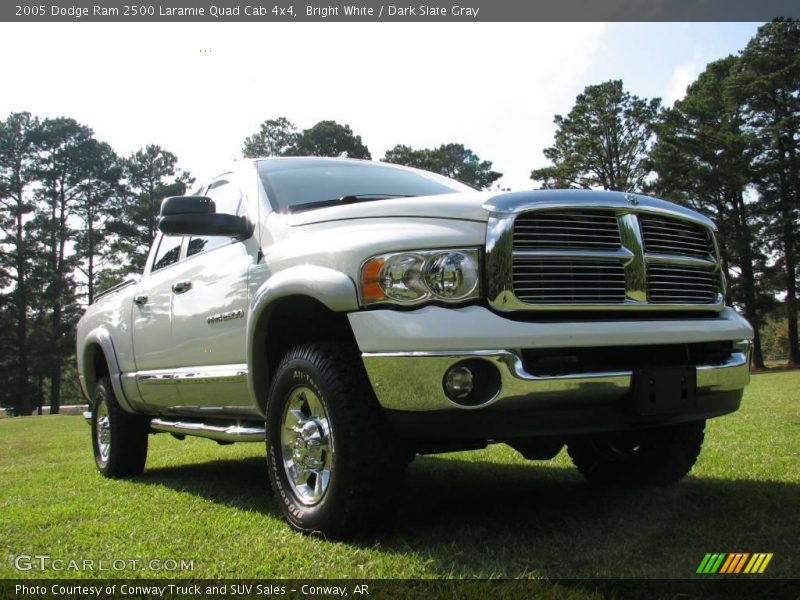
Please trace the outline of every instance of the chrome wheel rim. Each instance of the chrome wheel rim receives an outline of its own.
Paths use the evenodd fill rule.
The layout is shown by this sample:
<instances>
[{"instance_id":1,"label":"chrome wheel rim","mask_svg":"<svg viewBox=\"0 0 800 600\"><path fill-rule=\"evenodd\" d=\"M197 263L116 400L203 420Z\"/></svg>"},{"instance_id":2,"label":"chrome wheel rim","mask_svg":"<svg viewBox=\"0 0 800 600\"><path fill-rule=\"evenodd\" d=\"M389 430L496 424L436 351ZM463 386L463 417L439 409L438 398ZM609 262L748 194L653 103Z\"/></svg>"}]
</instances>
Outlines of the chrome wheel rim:
<instances>
[{"instance_id":1,"label":"chrome wheel rim","mask_svg":"<svg viewBox=\"0 0 800 600\"><path fill-rule=\"evenodd\" d=\"M284 410L281 432L281 445L283 465L289 483L295 495L302 504L312 506L320 502L329 488L333 464L334 452L331 427L324 404L313 390L305 386L298 386L292 390Z\"/></svg>"},{"instance_id":2,"label":"chrome wheel rim","mask_svg":"<svg viewBox=\"0 0 800 600\"><path fill-rule=\"evenodd\" d=\"M99 400L97 407L96 429L97 449L99 458L102 463L106 463L110 452L111 442L111 428L107 405L104 400Z\"/></svg>"}]
</instances>

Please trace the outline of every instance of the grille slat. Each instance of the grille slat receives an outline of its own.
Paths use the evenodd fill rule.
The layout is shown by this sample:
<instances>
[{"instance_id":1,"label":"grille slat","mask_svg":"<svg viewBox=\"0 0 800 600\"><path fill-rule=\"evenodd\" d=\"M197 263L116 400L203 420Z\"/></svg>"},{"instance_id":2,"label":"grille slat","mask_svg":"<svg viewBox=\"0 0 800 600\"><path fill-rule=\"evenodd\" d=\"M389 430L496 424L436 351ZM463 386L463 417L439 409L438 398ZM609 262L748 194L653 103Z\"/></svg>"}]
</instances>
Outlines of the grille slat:
<instances>
[{"instance_id":1,"label":"grille slat","mask_svg":"<svg viewBox=\"0 0 800 600\"><path fill-rule=\"evenodd\" d=\"M675 219L669 219L665 217L655 216L648 216L643 223L643 227L656 231L674 232L677 231L697 234L701 234L702 229L698 229L698 225L691 223L685 224ZM653 219L660 219L664 222L655 221Z\"/></svg>"},{"instance_id":2,"label":"grille slat","mask_svg":"<svg viewBox=\"0 0 800 600\"><path fill-rule=\"evenodd\" d=\"M682 280L687 279L697 279L704 280L706 275L696 275L688 273L686 274L677 275L667 274L660 274L653 280L664 280L666 281L674 279Z\"/></svg>"},{"instance_id":3,"label":"grille slat","mask_svg":"<svg viewBox=\"0 0 800 600\"><path fill-rule=\"evenodd\" d=\"M530 266L517 260L517 265L519 269L532 268L538 269L547 268L557 269L560 265L535 264ZM607 269L612 270L616 269L616 264L592 264L585 267L592 270L599 269ZM581 269L581 264L573 264L573 269Z\"/></svg>"},{"instance_id":4,"label":"grille slat","mask_svg":"<svg viewBox=\"0 0 800 600\"><path fill-rule=\"evenodd\" d=\"M604 211L584 211L544 212L535 211L521 214L516 220L513 238L514 249L593 250L615 250L621 247L618 224L615 214Z\"/></svg>"},{"instance_id":5,"label":"grille slat","mask_svg":"<svg viewBox=\"0 0 800 600\"><path fill-rule=\"evenodd\" d=\"M718 287L718 276L711 268L672 264L650 264L647 269L648 279L648 298L651 303L665 304L674 303L687 303L710 304L716 300L716 291Z\"/></svg>"},{"instance_id":6,"label":"grille slat","mask_svg":"<svg viewBox=\"0 0 800 600\"><path fill-rule=\"evenodd\" d=\"M714 248L710 233L705 227L686 221L658 215L641 215L640 220L642 234L646 252L668 254L673 254L703 258L714 254Z\"/></svg>"},{"instance_id":7,"label":"grille slat","mask_svg":"<svg viewBox=\"0 0 800 600\"><path fill-rule=\"evenodd\" d=\"M548 234L557 237L563 237L571 239L576 238L603 239L613 240L615 241L619 239L618 235L605 234L601 233L577 233L573 231L564 230L556 231L552 229L548 232ZM538 240L529 240L532 241L540 241ZM538 230L535 230L538 234Z\"/></svg>"},{"instance_id":8,"label":"grille slat","mask_svg":"<svg viewBox=\"0 0 800 600\"><path fill-rule=\"evenodd\" d=\"M679 244L682 246L690 246L704 250L708 249L708 245L706 241L694 240L684 237L663 235L662 233L660 241L670 244Z\"/></svg>"},{"instance_id":9,"label":"grille slat","mask_svg":"<svg viewBox=\"0 0 800 600\"><path fill-rule=\"evenodd\" d=\"M542 304L552 303L563 304L594 304L623 303L625 299L625 287L624 266L618 261L582 259L558 259L535 261L515 261L513 269L514 293L523 302Z\"/></svg>"},{"instance_id":10,"label":"grille slat","mask_svg":"<svg viewBox=\"0 0 800 600\"><path fill-rule=\"evenodd\" d=\"M693 240L705 243L707 240L707 235L700 232L679 229L653 228L645 226L644 231L664 237Z\"/></svg>"},{"instance_id":11,"label":"grille slat","mask_svg":"<svg viewBox=\"0 0 800 600\"><path fill-rule=\"evenodd\" d=\"M572 219L563 219L553 220L544 218L540 218L535 222L523 222L516 226L524 228L535 228L539 227L539 223L544 223L552 227L566 229L580 228L594 230L599 223L603 225L611 227L615 224L611 221L593 220L583 220L578 218Z\"/></svg>"},{"instance_id":12,"label":"grille slat","mask_svg":"<svg viewBox=\"0 0 800 600\"><path fill-rule=\"evenodd\" d=\"M643 224L648 227L658 229L663 229L669 231L673 231L677 229L689 231L698 231L698 225L694 223L670 217L657 215L644 215L643 218L645 222Z\"/></svg>"},{"instance_id":13,"label":"grille slat","mask_svg":"<svg viewBox=\"0 0 800 600\"><path fill-rule=\"evenodd\" d=\"M711 291L713 287L709 286L708 288L699 287L689 288L663 288L651 287L651 291L654 293L668 293L674 295L678 295L685 292L686 294L697 295L702 295L707 293Z\"/></svg>"},{"instance_id":14,"label":"grille slat","mask_svg":"<svg viewBox=\"0 0 800 600\"><path fill-rule=\"evenodd\" d=\"M543 284L558 283L562 283L564 281L561 279L545 279L541 280L516 280L516 287L519 289L523 289L526 285L530 285L535 287L539 286ZM596 283L596 280L588 279L572 279L571 281L576 284L583 283Z\"/></svg>"}]
</instances>

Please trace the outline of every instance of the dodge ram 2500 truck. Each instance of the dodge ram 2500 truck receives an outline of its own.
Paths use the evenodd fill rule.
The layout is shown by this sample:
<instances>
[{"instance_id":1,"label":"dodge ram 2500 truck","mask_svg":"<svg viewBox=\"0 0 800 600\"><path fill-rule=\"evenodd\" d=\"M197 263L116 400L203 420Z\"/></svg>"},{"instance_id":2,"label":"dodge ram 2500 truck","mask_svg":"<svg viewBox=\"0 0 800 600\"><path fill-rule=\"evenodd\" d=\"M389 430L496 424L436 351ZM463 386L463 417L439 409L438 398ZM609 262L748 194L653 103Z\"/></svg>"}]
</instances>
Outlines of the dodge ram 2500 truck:
<instances>
[{"instance_id":1,"label":"dodge ram 2500 truck","mask_svg":"<svg viewBox=\"0 0 800 600\"><path fill-rule=\"evenodd\" d=\"M565 446L575 465L594 484L661 485L678 481L691 469L702 447L705 420L736 411L750 376L751 327L726 301L714 223L688 208L637 194L580 190L481 192L432 173L378 162L321 158L273 158L240 162L188 195L163 200L158 230L142 277L107 291L87 311L78 325L77 357L81 383L88 400L94 455L99 472L108 477L140 475L145 465L149 433L202 436L220 442L265 442L269 477L286 519L297 530L340 538L388 517L406 465L416 453L456 451L505 442L529 459L551 459Z\"/></svg>"}]
</instances>

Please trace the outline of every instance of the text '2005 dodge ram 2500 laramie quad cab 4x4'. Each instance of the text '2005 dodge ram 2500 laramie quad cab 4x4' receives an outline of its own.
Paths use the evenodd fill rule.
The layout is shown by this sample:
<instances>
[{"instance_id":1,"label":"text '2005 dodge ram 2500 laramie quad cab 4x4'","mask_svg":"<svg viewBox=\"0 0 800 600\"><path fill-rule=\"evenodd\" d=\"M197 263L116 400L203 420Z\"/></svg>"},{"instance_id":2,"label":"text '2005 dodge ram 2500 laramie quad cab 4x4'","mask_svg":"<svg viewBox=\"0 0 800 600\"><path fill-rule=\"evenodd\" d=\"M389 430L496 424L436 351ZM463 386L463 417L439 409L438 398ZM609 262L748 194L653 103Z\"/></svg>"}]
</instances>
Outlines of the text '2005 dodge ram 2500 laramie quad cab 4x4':
<instances>
[{"instance_id":1,"label":"text '2005 dodge ram 2500 laramie quad cab 4x4'","mask_svg":"<svg viewBox=\"0 0 800 600\"><path fill-rule=\"evenodd\" d=\"M143 473L149 433L201 436L222 442L267 442L268 475L287 521L298 530L340 538L387 516L407 463L416 454L478 448L493 442L507 443L529 459L552 459L565 444L577 468L592 483L665 484L676 482L690 470L701 449L705 420L737 410L750 374L751 326L725 303L725 284L712 222L688 208L644 196L613 192L574 190L479 192L436 174L377 162L318 158L276 158L241 162L189 195L163 201L157 235L141 278L108 291L91 306L78 324L78 359L81 382L89 401L95 462L104 476L119 477Z\"/></svg>"}]
</instances>

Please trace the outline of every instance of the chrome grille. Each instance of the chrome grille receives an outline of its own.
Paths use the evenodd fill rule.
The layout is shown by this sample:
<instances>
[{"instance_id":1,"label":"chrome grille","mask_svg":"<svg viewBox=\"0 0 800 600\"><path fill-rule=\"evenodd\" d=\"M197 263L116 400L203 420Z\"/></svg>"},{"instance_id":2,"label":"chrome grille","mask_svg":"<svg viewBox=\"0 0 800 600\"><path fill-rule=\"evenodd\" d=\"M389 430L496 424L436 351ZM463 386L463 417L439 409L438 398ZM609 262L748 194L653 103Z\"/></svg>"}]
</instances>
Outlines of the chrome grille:
<instances>
[{"instance_id":1,"label":"chrome grille","mask_svg":"<svg viewBox=\"0 0 800 600\"><path fill-rule=\"evenodd\" d=\"M647 285L649 302L663 304L710 304L716 302L719 285L718 275L710 268L675 264L667 264L655 263L647 266Z\"/></svg>"},{"instance_id":2,"label":"chrome grille","mask_svg":"<svg viewBox=\"0 0 800 600\"><path fill-rule=\"evenodd\" d=\"M516 259L513 264L513 286L515 295L523 302L541 304L598 304L621 303L625 302L625 276L623 263L613 260L559 259Z\"/></svg>"},{"instance_id":3,"label":"chrome grille","mask_svg":"<svg viewBox=\"0 0 800 600\"><path fill-rule=\"evenodd\" d=\"M513 238L514 249L550 250L548 249L581 250L616 249L621 246L618 222L615 214L607 211L564 211L555 212L539 211L523 213L516 219Z\"/></svg>"},{"instance_id":4,"label":"chrome grille","mask_svg":"<svg viewBox=\"0 0 800 600\"><path fill-rule=\"evenodd\" d=\"M682 209L676 207L675 214L664 214L662 206L647 206L649 199L639 198L640 204L634 204L624 196L604 200L608 206L562 206L537 209L535 204L516 211L493 214L487 228L486 271L486 290L490 305L501 312L520 310L597 310L602 308L632 310L702 309L719 310L723 307L723 287L715 242L711 228L698 218L681 214Z\"/></svg>"},{"instance_id":5,"label":"chrome grille","mask_svg":"<svg viewBox=\"0 0 800 600\"><path fill-rule=\"evenodd\" d=\"M656 215L641 215L640 220L643 239L646 252L654 253L673 254L703 258L714 254L714 246L708 229L699 225L687 221Z\"/></svg>"}]
</instances>

